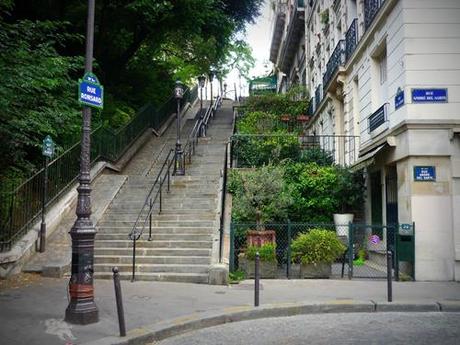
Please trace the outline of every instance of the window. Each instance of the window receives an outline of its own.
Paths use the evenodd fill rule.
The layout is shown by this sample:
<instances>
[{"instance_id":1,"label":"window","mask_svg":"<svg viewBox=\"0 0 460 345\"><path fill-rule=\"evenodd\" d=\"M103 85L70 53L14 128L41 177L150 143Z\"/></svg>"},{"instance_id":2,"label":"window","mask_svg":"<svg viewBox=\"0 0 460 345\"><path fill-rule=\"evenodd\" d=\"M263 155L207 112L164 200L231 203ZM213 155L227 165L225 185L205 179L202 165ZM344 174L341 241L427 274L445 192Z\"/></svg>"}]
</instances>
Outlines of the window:
<instances>
[{"instance_id":1,"label":"window","mask_svg":"<svg viewBox=\"0 0 460 345\"><path fill-rule=\"evenodd\" d=\"M386 49L385 49L379 58L379 64L380 80L380 84L382 85L386 83L387 79L387 60Z\"/></svg>"}]
</instances>

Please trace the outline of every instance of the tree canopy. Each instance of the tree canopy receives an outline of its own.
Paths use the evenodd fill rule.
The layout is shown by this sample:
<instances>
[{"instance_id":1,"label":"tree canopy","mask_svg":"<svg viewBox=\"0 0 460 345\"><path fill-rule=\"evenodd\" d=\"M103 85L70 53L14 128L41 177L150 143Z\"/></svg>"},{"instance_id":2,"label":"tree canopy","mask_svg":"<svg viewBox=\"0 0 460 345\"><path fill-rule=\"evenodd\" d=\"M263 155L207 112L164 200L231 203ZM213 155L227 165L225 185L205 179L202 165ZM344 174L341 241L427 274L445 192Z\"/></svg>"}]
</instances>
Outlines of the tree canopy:
<instances>
[{"instance_id":1,"label":"tree canopy","mask_svg":"<svg viewBox=\"0 0 460 345\"><path fill-rule=\"evenodd\" d=\"M169 97L175 80L179 79L190 85L194 77L211 69L225 70L225 66L229 64L245 73L250 63L250 51L245 43L236 39L236 34L257 17L262 0L97 0L95 22L94 71L105 88L105 108L101 114L95 112L94 123L117 127L129 120L138 108L148 102L158 105ZM0 179L21 172L30 172L39 165L38 152L41 141L46 134L51 134L61 148L77 140L80 127L80 109L76 101L76 83L83 73L84 38L87 10L87 1L75 0L0 0L0 71L3 79L0 85L0 154L4 159L0 171Z\"/></svg>"}]
</instances>

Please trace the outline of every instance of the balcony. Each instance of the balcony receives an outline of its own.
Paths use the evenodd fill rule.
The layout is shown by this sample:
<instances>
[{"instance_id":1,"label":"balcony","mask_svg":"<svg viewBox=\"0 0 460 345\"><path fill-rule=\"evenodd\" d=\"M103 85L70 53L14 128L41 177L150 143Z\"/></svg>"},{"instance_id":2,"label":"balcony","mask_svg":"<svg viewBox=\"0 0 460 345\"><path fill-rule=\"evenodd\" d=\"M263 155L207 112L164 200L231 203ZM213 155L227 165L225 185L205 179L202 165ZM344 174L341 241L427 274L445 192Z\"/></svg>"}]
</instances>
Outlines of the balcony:
<instances>
[{"instance_id":1,"label":"balcony","mask_svg":"<svg viewBox=\"0 0 460 345\"><path fill-rule=\"evenodd\" d=\"M291 14L289 23L287 28L286 37L282 49L278 66L281 71L288 74L290 69L292 65L299 46L299 42L303 37L305 23L304 22L304 13L305 15L304 0L297 0L297 4L291 8L292 13Z\"/></svg>"},{"instance_id":2,"label":"balcony","mask_svg":"<svg viewBox=\"0 0 460 345\"><path fill-rule=\"evenodd\" d=\"M339 66L345 64L345 40L340 40L337 45L332 54L326 66L326 71L323 76L323 85L326 90L332 78L338 70Z\"/></svg>"},{"instance_id":3,"label":"balcony","mask_svg":"<svg viewBox=\"0 0 460 345\"><path fill-rule=\"evenodd\" d=\"M316 88L315 93L315 112L318 108L320 103L321 103L323 95L323 89L321 84Z\"/></svg>"},{"instance_id":4,"label":"balcony","mask_svg":"<svg viewBox=\"0 0 460 345\"><path fill-rule=\"evenodd\" d=\"M276 62L282 39L285 24L286 12L286 5L285 1L281 1L276 2L274 25L270 51L270 61L276 64Z\"/></svg>"},{"instance_id":5,"label":"balcony","mask_svg":"<svg viewBox=\"0 0 460 345\"><path fill-rule=\"evenodd\" d=\"M312 116L313 116L314 112L315 112L314 101L314 97L312 97L309 102L309 104L307 110L307 115Z\"/></svg>"},{"instance_id":6,"label":"balcony","mask_svg":"<svg viewBox=\"0 0 460 345\"><path fill-rule=\"evenodd\" d=\"M386 110L385 103L368 118L368 122L369 133L375 130L379 127L386 122Z\"/></svg>"},{"instance_id":7,"label":"balcony","mask_svg":"<svg viewBox=\"0 0 460 345\"><path fill-rule=\"evenodd\" d=\"M379 12L379 11L385 2L385 0L365 0L364 3L364 25L366 32Z\"/></svg>"},{"instance_id":8,"label":"balcony","mask_svg":"<svg viewBox=\"0 0 460 345\"><path fill-rule=\"evenodd\" d=\"M345 35L345 56L346 62L347 62L355 50L357 46L358 42L358 33L357 18L355 18L351 24Z\"/></svg>"}]
</instances>

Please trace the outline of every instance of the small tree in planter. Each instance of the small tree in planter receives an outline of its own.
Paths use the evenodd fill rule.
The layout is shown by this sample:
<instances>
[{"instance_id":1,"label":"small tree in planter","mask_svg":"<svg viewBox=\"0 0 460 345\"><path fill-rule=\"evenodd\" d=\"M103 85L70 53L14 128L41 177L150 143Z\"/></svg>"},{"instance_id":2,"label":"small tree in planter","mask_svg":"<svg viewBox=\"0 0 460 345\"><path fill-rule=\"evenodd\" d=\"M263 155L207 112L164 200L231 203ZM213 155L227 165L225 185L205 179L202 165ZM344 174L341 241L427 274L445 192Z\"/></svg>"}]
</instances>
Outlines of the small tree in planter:
<instances>
[{"instance_id":1,"label":"small tree in planter","mask_svg":"<svg viewBox=\"0 0 460 345\"><path fill-rule=\"evenodd\" d=\"M301 278L328 278L331 274L331 266L334 261L343 254L346 248L341 242L335 233L325 229L321 229L317 228L305 233L301 233L297 238L293 240L291 246L292 260L296 263L300 263L301 267Z\"/></svg>"},{"instance_id":2,"label":"small tree in planter","mask_svg":"<svg viewBox=\"0 0 460 345\"><path fill-rule=\"evenodd\" d=\"M334 222L336 225L336 231L339 236L348 236L348 223L353 221L354 215L355 212L362 208L365 196L365 190L364 179L361 171L353 172L346 168L341 168L337 167L337 186L335 195L340 211L334 214Z\"/></svg>"},{"instance_id":3,"label":"small tree in planter","mask_svg":"<svg viewBox=\"0 0 460 345\"><path fill-rule=\"evenodd\" d=\"M239 263L240 267L245 273L247 278L255 278L255 261L256 253L259 252L260 261L259 270L261 278L276 278L277 263L276 254L276 244L272 243L266 243L260 246L250 246L246 249L245 253L240 254L239 259Z\"/></svg>"}]
</instances>

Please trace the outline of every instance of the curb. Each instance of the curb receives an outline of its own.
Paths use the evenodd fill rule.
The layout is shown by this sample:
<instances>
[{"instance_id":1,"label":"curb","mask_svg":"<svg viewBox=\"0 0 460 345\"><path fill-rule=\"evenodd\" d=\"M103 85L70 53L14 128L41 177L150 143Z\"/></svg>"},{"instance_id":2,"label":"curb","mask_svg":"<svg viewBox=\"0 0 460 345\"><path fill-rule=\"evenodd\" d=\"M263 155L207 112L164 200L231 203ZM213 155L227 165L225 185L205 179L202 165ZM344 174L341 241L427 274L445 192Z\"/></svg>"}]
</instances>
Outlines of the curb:
<instances>
[{"instance_id":1,"label":"curb","mask_svg":"<svg viewBox=\"0 0 460 345\"><path fill-rule=\"evenodd\" d=\"M292 303L272 304L260 307L245 306L231 307L212 312L197 313L149 325L129 331L126 337L111 336L87 343L84 345L143 345L150 342L159 341L188 332L233 322L276 317L284 317L308 314L329 313L362 313L385 312L460 312L460 302L445 302L439 303L435 302L427 303L393 303L366 301L337 300L326 303L300 304Z\"/></svg>"}]
</instances>

